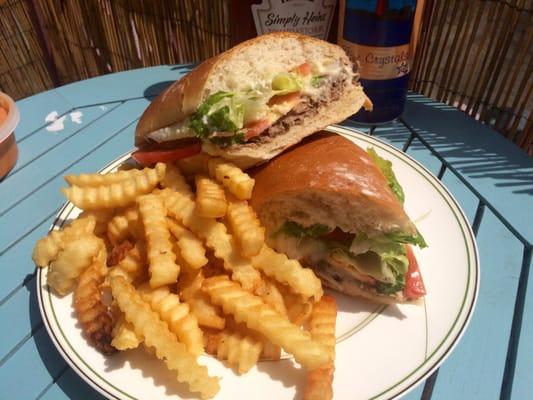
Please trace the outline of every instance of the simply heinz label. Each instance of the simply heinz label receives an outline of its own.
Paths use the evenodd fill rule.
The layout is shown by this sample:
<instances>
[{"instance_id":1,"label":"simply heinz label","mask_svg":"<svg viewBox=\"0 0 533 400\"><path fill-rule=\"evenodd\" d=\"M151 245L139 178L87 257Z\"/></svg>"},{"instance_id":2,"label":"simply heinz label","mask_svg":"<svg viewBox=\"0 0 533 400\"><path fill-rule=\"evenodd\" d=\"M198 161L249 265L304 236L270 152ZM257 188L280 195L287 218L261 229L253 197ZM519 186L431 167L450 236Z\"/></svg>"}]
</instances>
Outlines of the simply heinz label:
<instances>
[{"instance_id":1,"label":"simply heinz label","mask_svg":"<svg viewBox=\"0 0 533 400\"><path fill-rule=\"evenodd\" d=\"M326 39L328 35L334 11L336 0L263 0L261 4L251 6L255 25L258 35L279 31L291 31L322 39Z\"/></svg>"}]
</instances>

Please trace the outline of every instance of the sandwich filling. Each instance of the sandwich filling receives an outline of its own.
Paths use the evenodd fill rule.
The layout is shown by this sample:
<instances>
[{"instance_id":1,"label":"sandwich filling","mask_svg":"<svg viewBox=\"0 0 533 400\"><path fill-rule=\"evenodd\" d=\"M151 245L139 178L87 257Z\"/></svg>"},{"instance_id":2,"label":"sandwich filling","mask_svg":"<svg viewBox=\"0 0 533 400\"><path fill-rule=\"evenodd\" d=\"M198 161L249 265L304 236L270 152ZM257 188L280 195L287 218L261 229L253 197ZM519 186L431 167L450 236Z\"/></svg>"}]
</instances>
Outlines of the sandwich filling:
<instances>
[{"instance_id":1,"label":"sandwich filling","mask_svg":"<svg viewBox=\"0 0 533 400\"><path fill-rule=\"evenodd\" d=\"M305 63L290 71L280 73L265 81L238 92L219 91L210 95L200 104L195 113L179 123L152 132L148 137L158 143L195 138L222 146L260 142L286 132L291 126L301 124L305 119L315 115L320 107L339 98L347 82L351 82L355 75L352 69L338 61L325 66Z\"/></svg>"},{"instance_id":2,"label":"sandwich filling","mask_svg":"<svg viewBox=\"0 0 533 400\"><path fill-rule=\"evenodd\" d=\"M317 224L306 227L289 220L279 227L270 240L276 249L313 267L317 273L331 287L349 292L351 286L378 295L395 297L400 300L407 299L416 299L423 296L425 292L418 268L408 245L412 244L424 247L425 243L420 235L412 236L400 233L389 233L370 237L363 233L353 234L344 232L338 228Z\"/></svg>"},{"instance_id":3,"label":"sandwich filling","mask_svg":"<svg viewBox=\"0 0 533 400\"><path fill-rule=\"evenodd\" d=\"M420 233L390 232L357 233L345 232L338 227L318 223L306 226L294 220L289 219L281 222L269 239L274 248L313 267L327 285L345 292L355 294L362 290L376 295L387 296L400 300L414 300L426 294L416 260L411 249L411 244L422 248L427 246L424 239ZM392 170L392 163L380 157L373 148L368 148L368 153L387 179L388 185L400 202L404 203L404 193Z\"/></svg>"}]
</instances>

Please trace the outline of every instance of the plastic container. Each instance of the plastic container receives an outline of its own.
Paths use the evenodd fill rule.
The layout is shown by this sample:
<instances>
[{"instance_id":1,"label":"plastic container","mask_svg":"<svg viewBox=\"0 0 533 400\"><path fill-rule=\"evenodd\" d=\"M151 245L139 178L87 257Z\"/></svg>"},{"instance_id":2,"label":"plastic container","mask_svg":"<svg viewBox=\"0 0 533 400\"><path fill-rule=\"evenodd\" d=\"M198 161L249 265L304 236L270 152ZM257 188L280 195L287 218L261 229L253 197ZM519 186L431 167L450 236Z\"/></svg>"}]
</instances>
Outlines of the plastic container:
<instances>
[{"instance_id":1,"label":"plastic container","mask_svg":"<svg viewBox=\"0 0 533 400\"><path fill-rule=\"evenodd\" d=\"M0 180L3 179L16 163L18 158L18 149L15 138L15 130L19 122L20 118L19 112L14 101L9 96L2 92L0 92L0 106L5 112L0 111Z\"/></svg>"}]
</instances>

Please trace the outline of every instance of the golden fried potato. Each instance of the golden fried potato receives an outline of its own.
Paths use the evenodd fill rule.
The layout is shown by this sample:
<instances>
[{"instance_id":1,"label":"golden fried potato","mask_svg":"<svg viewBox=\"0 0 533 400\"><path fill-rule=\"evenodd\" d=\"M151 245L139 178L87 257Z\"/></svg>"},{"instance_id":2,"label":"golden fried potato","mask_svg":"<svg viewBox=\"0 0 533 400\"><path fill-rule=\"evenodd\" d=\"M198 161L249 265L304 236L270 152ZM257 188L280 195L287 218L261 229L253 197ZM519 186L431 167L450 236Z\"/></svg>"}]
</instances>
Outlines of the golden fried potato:
<instances>
[{"instance_id":1,"label":"golden fried potato","mask_svg":"<svg viewBox=\"0 0 533 400\"><path fill-rule=\"evenodd\" d=\"M85 210L92 210L96 209L122 207L127 206L134 202L138 196L148 193L158 184L165 175L166 165L162 163L158 163L154 169L147 168L140 174L135 175L131 178L107 185L88 187L73 186L69 188L63 188L62 191L69 201L79 208Z\"/></svg>"},{"instance_id":2,"label":"golden fried potato","mask_svg":"<svg viewBox=\"0 0 533 400\"><path fill-rule=\"evenodd\" d=\"M88 216L83 218L79 218L75 220L70 224L59 230L53 230L46 236L38 240L34 248L32 256L34 263L40 267L48 266L50 262L56 259L60 251L64 249L66 243L73 241L78 239L86 234L91 234L95 231L96 219L92 216Z\"/></svg>"},{"instance_id":3,"label":"golden fried potato","mask_svg":"<svg viewBox=\"0 0 533 400\"><path fill-rule=\"evenodd\" d=\"M276 311L282 315L287 316L287 310L285 305L284 298L277 285L274 281L264 276L260 285L255 289L255 294L261 297L265 303L271 305Z\"/></svg>"},{"instance_id":4,"label":"golden fried potato","mask_svg":"<svg viewBox=\"0 0 533 400\"><path fill-rule=\"evenodd\" d=\"M147 243L147 252L149 264L150 280L150 284L153 288L164 285L176 283L179 274L180 268L176 261L176 257L173 251L170 239L170 233L167 226L166 211L161 198L155 195L146 195L138 199L139 210L145 230Z\"/></svg>"},{"instance_id":5,"label":"golden fried potato","mask_svg":"<svg viewBox=\"0 0 533 400\"><path fill-rule=\"evenodd\" d=\"M186 301L190 305L191 311L196 317L199 325L210 328L217 329L223 329L225 326L225 320L219 307L213 305L205 293L200 292Z\"/></svg>"},{"instance_id":6,"label":"golden fried potato","mask_svg":"<svg viewBox=\"0 0 533 400\"><path fill-rule=\"evenodd\" d=\"M238 374L243 374L249 371L252 367L256 365L262 352L263 346L262 341L250 336L245 335L237 331L225 329L219 332L210 334L209 342L211 346L212 353L220 360L226 360L231 367L235 368Z\"/></svg>"},{"instance_id":7,"label":"golden fried potato","mask_svg":"<svg viewBox=\"0 0 533 400\"><path fill-rule=\"evenodd\" d=\"M221 306L225 314L232 314L238 323L243 322L249 328L262 334L274 344L279 345L287 352L293 354L297 362L310 369L318 368L332 361L331 355L327 347L311 339L311 335L307 332L302 330L276 311L272 306L265 304L261 298L250 293L243 289L238 283L230 281L226 275L205 279L202 285L202 290L207 293L214 304Z\"/></svg>"},{"instance_id":8,"label":"golden fried potato","mask_svg":"<svg viewBox=\"0 0 533 400\"><path fill-rule=\"evenodd\" d=\"M199 153L199 154L179 160L177 164L181 171L186 175L190 176L198 174L208 174L208 161L210 158L210 156L204 153Z\"/></svg>"},{"instance_id":9,"label":"golden fried potato","mask_svg":"<svg viewBox=\"0 0 533 400\"><path fill-rule=\"evenodd\" d=\"M241 254L247 257L251 257L257 255L260 251L265 241L265 230L260 224L260 222L257 216L251 207L244 201L232 202L228 205L227 214L227 218L233 233L240 246Z\"/></svg>"},{"instance_id":10,"label":"golden fried potato","mask_svg":"<svg viewBox=\"0 0 533 400\"><path fill-rule=\"evenodd\" d=\"M185 345L177 341L175 335L170 332L166 323L161 320L156 312L152 310L148 304L144 302L134 288L121 277L113 277L111 281L112 294L122 312L125 314L126 320L132 323L136 333L143 336L145 344L155 348L157 358L164 361L169 369L177 372L177 380L188 384L191 391L200 393L202 399L212 398L219 390L219 379L208 375L207 368L198 364L194 356L188 352Z\"/></svg>"},{"instance_id":11,"label":"golden fried potato","mask_svg":"<svg viewBox=\"0 0 533 400\"><path fill-rule=\"evenodd\" d=\"M66 244L64 248L50 265L47 276L47 282L54 292L61 296L65 295L73 289L80 274L91 265L95 256L105 247L102 240L93 235L87 235Z\"/></svg>"},{"instance_id":12,"label":"golden fried potato","mask_svg":"<svg viewBox=\"0 0 533 400\"><path fill-rule=\"evenodd\" d=\"M197 269L207 264L208 260L205 255L206 251L202 241L187 229L178 224L174 219L167 218L167 224L170 231L177 241L180 253L183 258L190 267Z\"/></svg>"},{"instance_id":13,"label":"golden fried potato","mask_svg":"<svg viewBox=\"0 0 533 400\"><path fill-rule=\"evenodd\" d=\"M144 237L144 233L137 205L134 204L115 215L109 221L107 225L107 237L112 244L117 244L122 242L125 240L130 240L134 241Z\"/></svg>"},{"instance_id":14,"label":"golden fried potato","mask_svg":"<svg viewBox=\"0 0 533 400\"><path fill-rule=\"evenodd\" d=\"M265 338L262 340L263 348L261 355L261 359L266 360L279 360L281 357L281 347L270 342L268 339Z\"/></svg>"},{"instance_id":15,"label":"golden fried potato","mask_svg":"<svg viewBox=\"0 0 533 400\"><path fill-rule=\"evenodd\" d=\"M316 302L322 297L323 291L321 282L311 269L302 267L300 263L296 260L291 260L284 254L276 252L265 244L258 255L252 258L252 262L255 267L260 270L268 276L274 278L279 282L290 286L293 291L307 299L312 297Z\"/></svg>"},{"instance_id":16,"label":"golden fried potato","mask_svg":"<svg viewBox=\"0 0 533 400\"><path fill-rule=\"evenodd\" d=\"M187 273L181 274L177 286L177 291L179 295L181 300L187 301L195 296L196 294L201 293L201 288L204 278L203 270L202 269L196 270L187 271Z\"/></svg>"},{"instance_id":17,"label":"golden fried potato","mask_svg":"<svg viewBox=\"0 0 533 400\"><path fill-rule=\"evenodd\" d=\"M129 179L135 178L137 176L148 173L146 167L144 170L132 169L126 171L123 170L112 173L102 174L98 173L90 174L84 173L77 175L70 174L65 176L65 180L70 186L89 187L94 187L98 186L109 185Z\"/></svg>"},{"instance_id":18,"label":"golden fried potato","mask_svg":"<svg viewBox=\"0 0 533 400\"><path fill-rule=\"evenodd\" d=\"M196 212L199 216L207 218L221 218L226 214L227 204L224 189L214 181L207 177L202 175L198 175L195 177L196 187Z\"/></svg>"},{"instance_id":19,"label":"golden fried potato","mask_svg":"<svg viewBox=\"0 0 533 400\"><path fill-rule=\"evenodd\" d=\"M198 356L203 353L204 345L203 333L199 327L197 318L190 310L190 306L186 303L180 303L179 296L171 292L167 286L163 286L152 290L148 285L142 285L138 290L143 300L150 304L153 310L159 314L162 320L166 322L171 332L175 334L180 342L184 343L191 354Z\"/></svg>"},{"instance_id":20,"label":"golden fried potato","mask_svg":"<svg viewBox=\"0 0 533 400\"><path fill-rule=\"evenodd\" d=\"M201 217L196 214L194 202L182 194L175 192L164 192L163 195L169 214L198 236L205 240L206 245L214 251L214 255L218 258L224 260L224 268L232 273L232 278L241 283L244 288L252 290L260 283L260 274L252 265L248 259L240 255L237 244L232 236L228 233L226 228L223 224L211 219Z\"/></svg>"},{"instance_id":21,"label":"golden fried potato","mask_svg":"<svg viewBox=\"0 0 533 400\"><path fill-rule=\"evenodd\" d=\"M209 158L208 163L209 175L220 183L239 199L242 200L247 200L251 198L252 193L255 182L256 181L232 163L221 158Z\"/></svg>"},{"instance_id":22,"label":"golden fried potato","mask_svg":"<svg viewBox=\"0 0 533 400\"><path fill-rule=\"evenodd\" d=\"M148 276L147 271L147 263L148 265L146 250L146 244L142 241L138 241L131 250L128 251L123 259L114 267L110 269L109 274L111 276L122 276L129 284L143 280L143 278Z\"/></svg>"},{"instance_id":23,"label":"golden fried potato","mask_svg":"<svg viewBox=\"0 0 533 400\"><path fill-rule=\"evenodd\" d=\"M336 340L335 336L337 309L336 303L334 298L330 296L323 296L321 300L314 304L310 322L310 332L313 339L326 346L332 357L332 362L326 365L313 370L309 371L307 375L307 383L304 395L304 400L331 400L333 397L333 390L332 386L334 370L335 346Z\"/></svg>"},{"instance_id":24,"label":"golden fried potato","mask_svg":"<svg viewBox=\"0 0 533 400\"><path fill-rule=\"evenodd\" d=\"M161 186L181 193L192 199L194 195L190 187L186 181L180 170L176 165L168 163L165 175L161 182Z\"/></svg>"},{"instance_id":25,"label":"golden fried potato","mask_svg":"<svg viewBox=\"0 0 533 400\"><path fill-rule=\"evenodd\" d=\"M133 325L126 320L122 313L114 326L112 332L112 339L111 344L116 350L123 351L137 348L143 342L143 338L134 331Z\"/></svg>"},{"instance_id":26,"label":"golden fried potato","mask_svg":"<svg viewBox=\"0 0 533 400\"><path fill-rule=\"evenodd\" d=\"M95 219L95 223L94 232L97 236L101 236L105 234L107 229L107 225L115 213L115 209L103 209L99 210L84 211L79 215L78 219L81 218L93 217Z\"/></svg>"},{"instance_id":27,"label":"golden fried potato","mask_svg":"<svg viewBox=\"0 0 533 400\"><path fill-rule=\"evenodd\" d=\"M76 315L89 342L104 354L110 354L116 351L111 345L113 322L107 307L103 304L101 296L100 287L107 273L107 268L105 264L106 256L105 248L101 248L100 252L95 258L91 265L80 274L77 287L74 292L74 306Z\"/></svg>"},{"instance_id":28,"label":"golden fried potato","mask_svg":"<svg viewBox=\"0 0 533 400\"><path fill-rule=\"evenodd\" d=\"M290 288L287 288L283 293L284 300L289 320L296 325L301 326L307 322L311 315L313 304L310 300L303 300L301 296L290 292Z\"/></svg>"}]
</instances>

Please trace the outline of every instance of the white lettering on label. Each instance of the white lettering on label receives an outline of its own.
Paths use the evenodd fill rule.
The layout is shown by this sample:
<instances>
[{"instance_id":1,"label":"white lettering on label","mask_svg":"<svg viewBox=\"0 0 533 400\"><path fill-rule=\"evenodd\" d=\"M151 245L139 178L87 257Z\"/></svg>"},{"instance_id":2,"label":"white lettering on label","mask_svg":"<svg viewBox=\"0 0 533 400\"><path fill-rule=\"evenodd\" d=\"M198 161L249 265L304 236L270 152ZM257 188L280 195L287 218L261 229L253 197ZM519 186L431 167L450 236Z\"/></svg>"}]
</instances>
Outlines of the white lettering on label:
<instances>
[{"instance_id":1,"label":"white lettering on label","mask_svg":"<svg viewBox=\"0 0 533 400\"><path fill-rule=\"evenodd\" d=\"M255 25L258 35L279 31L290 31L316 37L324 40L328 36L336 0L263 0L261 4L251 6Z\"/></svg>"}]
</instances>

